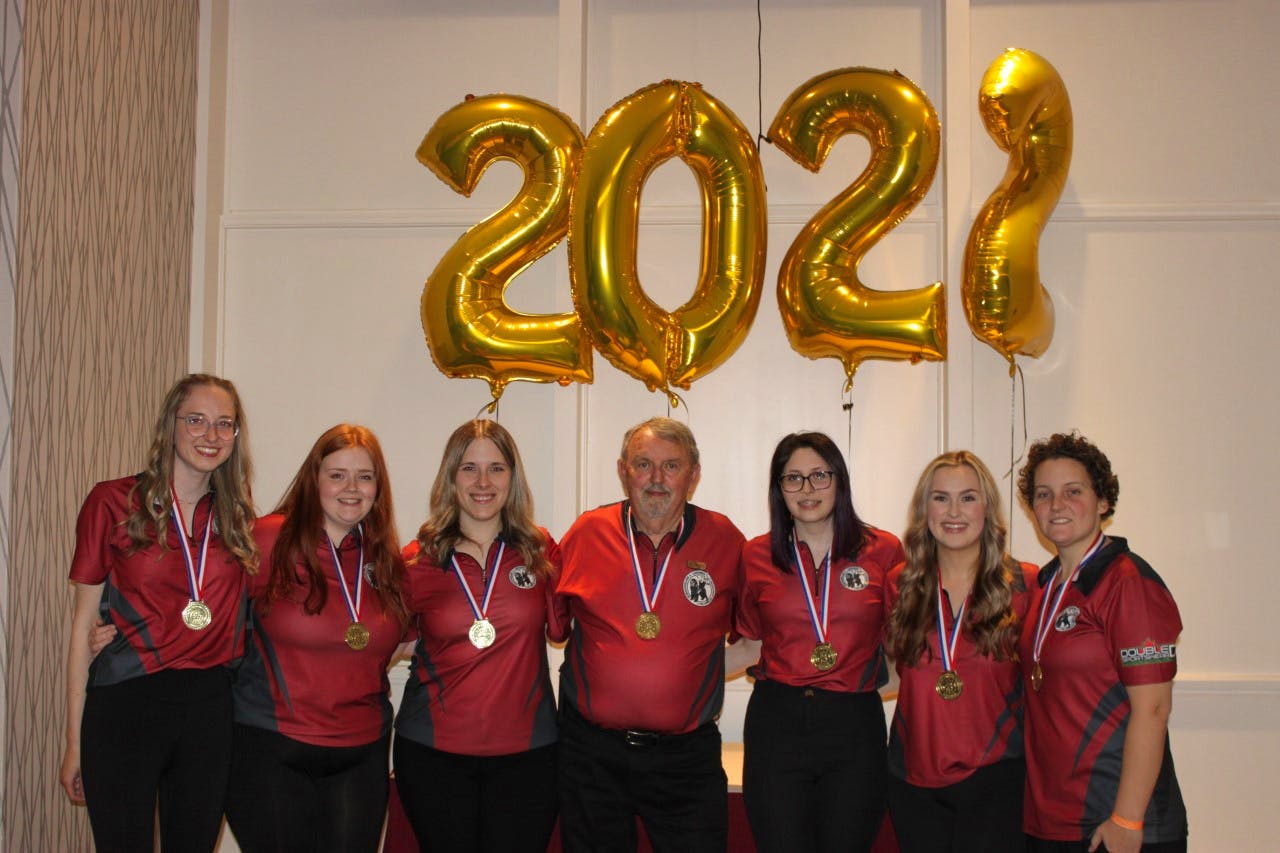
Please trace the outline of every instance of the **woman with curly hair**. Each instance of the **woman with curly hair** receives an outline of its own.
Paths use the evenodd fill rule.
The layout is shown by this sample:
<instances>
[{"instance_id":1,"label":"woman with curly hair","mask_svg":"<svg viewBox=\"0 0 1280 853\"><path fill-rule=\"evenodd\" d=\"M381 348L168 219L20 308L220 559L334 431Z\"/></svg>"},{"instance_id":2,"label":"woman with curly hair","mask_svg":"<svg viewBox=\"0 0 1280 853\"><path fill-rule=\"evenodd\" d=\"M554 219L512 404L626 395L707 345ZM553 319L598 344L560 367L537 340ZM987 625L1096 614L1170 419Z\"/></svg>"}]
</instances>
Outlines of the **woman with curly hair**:
<instances>
[{"instance_id":1,"label":"woman with curly hair","mask_svg":"<svg viewBox=\"0 0 1280 853\"><path fill-rule=\"evenodd\" d=\"M882 648L888 571L903 558L898 538L863 522L853 509L849 472L838 446L824 433L801 432L784 437L775 448L769 468L770 531L747 542L743 551L743 590L734 627L746 638L760 641L760 661L747 670L756 679L745 717L743 787L746 811L759 851L869 850L883 819L886 729L879 689L888 679Z\"/></svg>"},{"instance_id":2,"label":"woman with curly hair","mask_svg":"<svg viewBox=\"0 0 1280 853\"><path fill-rule=\"evenodd\" d=\"M365 427L340 423L319 436L277 507L253 527L266 566L251 585L254 625L250 647L235 684L235 737L227 813L231 829L245 853L332 850L374 853L378 848L387 805L391 717L387 668L406 631L408 619L400 591L403 574L387 467L377 438Z\"/></svg>"},{"instance_id":3,"label":"woman with curly hair","mask_svg":"<svg viewBox=\"0 0 1280 853\"><path fill-rule=\"evenodd\" d=\"M1032 852L1104 849L1113 853L1186 851L1187 817L1172 761L1167 730L1176 664L1175 644L1182 626L1176 603L1159 575L1120 538L1104 534L1103 524L1115 511L1120 486L1105 453L1075 432L1057 434L1033 444L1019 476L1019 489L1041 532L1058 554L1039 574L1030 615L1021 633L1019 650L1026 686L1027 805L1024 825Z\"/></svg>"},{"instance_id":4,"label":"woman with curly hair","mask_svg":"<svg viewBox=\"0 0 1280 853\"><path fill-rule=\"evenodd\" d=\"M251 533L253 513L245 417L235 386L208 374L190 374L173 385L166 396L155 425L146 469L140 474L96 484L80 510L70 577L76 589L67 665L67 740L59 779L72 802L86 803L98 850L151 850L158 806L160 840L165 849L202 851L214 849L220 827L231 754L232 702L228 665L243 655L246 623L245 579L257 569L258 550ZM101 617L115 636L90 664L90 631Z\"/></svg>"},{"instance_id":5,"label":"woman with curly hair","mask_svg":"<svg viewBox=\"0 0 1280 853\"><path fill-rule=\"evenodd\" d=\"M516 444L509 432L493 420L473 420L459 426L448 439L431 493L430 511L415 540L404 549L407 574L406 602L419 628L410 675L396 722L394 758L399 795L422 851L500 850L515 853L545 850L556 819L555 749L557 726L546 652L550 583L559 554L552 538L534 522L532 495Z\"/></svg>"},{"instance_id":6,"label":"woman with curly hair","mask_svg":"<svg viewBox=\"0 0 1280 853\"><path fill-rule=\"evenodd\" d=\"M888 649L901 680L889 746L889 808L902 851L1022 851L1024 842L1021 830L1025 768L1022 756L1022 687L1016 651L1019 628L1028 608L1028 589L1036 567L1016 562L1006 552L1007 526L1001 512L998 487L986 466L968 450L941 454L927 465L913 491L904 543L907 558L891 574Z\"/></svg>"}]
</instances>

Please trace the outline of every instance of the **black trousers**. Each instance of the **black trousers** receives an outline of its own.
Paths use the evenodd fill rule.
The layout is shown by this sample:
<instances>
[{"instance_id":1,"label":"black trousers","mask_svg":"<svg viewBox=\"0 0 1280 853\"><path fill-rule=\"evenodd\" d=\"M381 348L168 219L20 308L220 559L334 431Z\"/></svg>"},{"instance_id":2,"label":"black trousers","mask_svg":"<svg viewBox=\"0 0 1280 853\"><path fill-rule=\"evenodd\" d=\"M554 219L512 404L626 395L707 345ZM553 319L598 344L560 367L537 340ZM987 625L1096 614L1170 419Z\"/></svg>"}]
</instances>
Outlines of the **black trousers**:
<instances>
[{"instance_id":1,"label":"black trousers","mask_svg":"<svg viewBox=\"0 0 1280 853\"><path fill-rule=\"evenodd\" d=\"M227 798L227 821L243 853L276 853L314 851L342 851L375 853L378 848L387 807L389 735L369 744L352 747L327 747L308 744L265 729L235 724L231 781Z\"/></svg>"},{"instance_id":2,"label":"black trousers","mask_svg":"<svg viewBox=\"0 0 1280 853\"><path fill-rule=\"evenodd\" d=\"M102 852L153 851L158 807L161 848L166 851L213 851L219 834L231 755L232 705L229 674L222 667L205 670L169 670L87 690L81 729L81 770L95 847Z\"/></svg>"},{"instance_id":3,"label":"black trousers","mask_svg":"<svg viewBox=\"0 0 1280 853\"><path fill-rule=\"evenodd\" d=\"M1025 764L1019 758L979 768L964 780L948 786L936 788L920 787L890 776L888 791L889 808L901 853L1023 853L1027 843L1022 831Z\"/></svg>"},{"instance_id":4,"label":"black trousers","mask_svg":"<svg viewBox=\"0 0 1280 853\"><path fill-rule=\"evenodd\" d=\"M800 853L804 851L870 851L883 819L887 773L887 732L881 699L877 693L840 693L811 688L797 688L761 679L755 684L745 717L743 787L746 812L760 853Z\"/></svg>"},{"instance_id":5,"label":"black trousers","mask_svg":"<svg viewBox=\"0 0 1280 853\"><path fill-rule=\"evenodd\" d=\"M720 853L726 849L728 833L727 780L721 762L721 735L713 723L687 734L667 736L602 729L587 722L568 705L561 708L559 775L561 834L565 853L632 853L637 848L636 817L640 818L655 853L668 851Z\"/></svg>"},{"instance_id":6,"label":"black trousers","mask_svg":"<svg viewBox=\"0 0 1280 853\"><path fill-rule=\"evenodd\" d=\"M1027 836L1027 853L1085 853L1089 847L1089 839L1078 842L1072 842L1048 840ZM1187 853L1187 840L1183 838L1176 841L1153 843L1145 843L1140 847L1141 853ZM1106 846L1099 846L1100 853L1106 853Z\"/></svg>"},{"instance_id":7,"label":"black trousers","mask_svg":"<svg viewBox=\"0 0 1280 853\"><path fill-rule=\"evenodd\" d=\"M498 756L472 756L449 753L424 746L397 734L393 746L396 781L401 802L422 851L461 853L500 851L507 853L541 853L545 851L556 821L555 759L556 746L552 744L525 752Z\"/></svg>"}]
</instances>

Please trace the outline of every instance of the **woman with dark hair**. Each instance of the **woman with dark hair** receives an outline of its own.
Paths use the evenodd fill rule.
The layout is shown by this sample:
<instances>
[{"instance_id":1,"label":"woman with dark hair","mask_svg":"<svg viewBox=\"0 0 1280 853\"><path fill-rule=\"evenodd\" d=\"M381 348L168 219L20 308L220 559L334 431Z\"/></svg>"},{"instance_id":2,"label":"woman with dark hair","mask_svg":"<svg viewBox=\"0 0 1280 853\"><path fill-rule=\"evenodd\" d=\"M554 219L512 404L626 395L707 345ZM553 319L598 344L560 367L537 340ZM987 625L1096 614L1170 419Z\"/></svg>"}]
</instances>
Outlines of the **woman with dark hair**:
<instances>
[{"instance_id":1,"label":"woman with dark hair","mask_svg":"<svg viewBox=\"0 0 1280 853\"><path fill-rule=\"evenodd\" d=\"M86 803L98 850L152 850L158 806L160 840L166 850L212 851L219 833L231 753L232 715L231 680L227 667L244 652L246 577L257 570L258 551L250 530L253 514L245 417L233 384L208 374L190 374L168 391L155 425L146 469L141 474L96 484L80 510L70 577L76 588L67 667L67 741L59 779L72 802ZM90 631L101 617L112 639L90 665Z\"/></svg>"},{"instance_id":2,"label":"woman with dark hair","mask_svg":"<svg viewBox=\"0 0 1280 853\"><path fill-rule=\"evenodd\" d=\"M735 628L746 638L760 641L760 661L748 670L756 680L745 718L743 784L745 805L757 846L761 851L869 850L884 812L886 726L878 688L888 680L882 646L888 571L904 556L897 537L863 523L854 511L848 470L838 447L824 433L804 432L783 437L773 453L769 474L770 532L748 542L743 551L744 588Z\"/></svg>"},{"instance_id":3,"label":"woman with dark hair","mask_svg":"<svg viewBox=\"0 0 1280 853\"><path fill-rule=\"evenodd\" d=\"M257 522L253 532L267 565L251 588L254 623L251 646L235 682L235 741L227 814L231 829L245 853L280 851L377 851L386 812L391 715L387 668L409 621L401 598L402 568L387 466L376 436L365 427L341 424L324 432L311 448L275 511Z\"/></svg>"},{"instance_id":4,"label":"woman with dark hair","mask_svg":"<svg viewBox=\"0 0 1280 853\"><path fill-rule=\"evenodd\" d=\"M1187 817L1172 761L1167 730L1176 664L1175 644L1182 627L1178 608L1162 580L1144 560L1129 550L1126 539L1104 535L1102 523L1114 513L1120 488L1105 453L1074 431L1034 443L1019 476L1019 489L1042 534L1058 555L1039 572L1037 592L1018 644L1026 692L1027 805L1024 824L1030 851L1075 851L1104 849L1113 853L1186 851Z\"/></svg>"},{"instance_id":5,"label":"woman with dark hair","mask_svg":"<svg viewBox=\"0 0 1280 853\"><path fill-rule=\"evenodd\" d=\"M889 744L889 807L900 848L905 853L1023 851L1026 842L1021 832L1025 767L1022 756L1022 687L1016 649L1035 566L1018 563L1006 553L1007 530L996 482L982 461L966 450L936 456L920 475L911 501L904 541L906 560L891 572L888 648L901 680Z\"/></svg>"},{"instance_id":6,"label":"woman with dark hair","mask_svg":"<svg viewBox=\"0 0 1280 853\"><path fill-rule=\"evenodd\" d=\"M406 603L416 619L419 633L410 677L396 721L394 760L400 799L423 851L544 851L556 820L555 747L557 728L546 653L549 597L557 550L548 533L534 523L532 496L514 438L495 420L475 420L462 424L448 439L431 493L430 512L416 539L404 549L407 572Z\"/></svg>"}]
</instances>

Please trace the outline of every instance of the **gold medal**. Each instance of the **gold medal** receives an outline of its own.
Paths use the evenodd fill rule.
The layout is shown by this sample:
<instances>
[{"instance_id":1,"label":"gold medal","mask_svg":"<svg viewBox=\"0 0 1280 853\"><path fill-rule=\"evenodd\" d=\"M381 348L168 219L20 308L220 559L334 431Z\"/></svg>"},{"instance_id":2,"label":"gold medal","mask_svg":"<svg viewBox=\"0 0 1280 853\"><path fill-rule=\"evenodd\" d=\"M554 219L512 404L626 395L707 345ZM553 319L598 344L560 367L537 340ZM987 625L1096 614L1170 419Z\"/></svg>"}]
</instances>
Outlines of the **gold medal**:
<instances>
[{"instance_id":1,"label":"gold medal","mask_svg":"<svg viewBox=\"0 0 1280 853\"><path fill-rule=\"evenodd\" d=\"M957 699L961 695L963 688L963 682L953 670L944 670L940 675L936 682L935 689L938 695L943 699L949 701Z\"/></svg>"},{"instance_id":2,"label":"gold medal","mask_svg":"<svg viewBox=\"0 0 1280 853\"><path fill-rule=\"evenodd\" d=\"M183 622L189 629L197 631L204 629L211 623L212 618L211 609L201 600L191 600L184 608L181 614Z\"/></svg>"},{"instance_id":3,"label":"gold medal","mask_svg":"<svg viewBox=\"0 0 1280 853\"><path fill-rule=\"evenodd\" d=\"M815 646L810 656L810 660L814 667L820 671L826 671L833 668L837 660L837 653L829 643L823 642Z\"/></svg>"},{"instance_id":4,"label":"gold medal","mask_svg":"<svg viewBox=\"0 0 1280 853\"><path fill-rule=\"evenodd\" d=\"M363 624L357 621L353 621L347 626L344 639L347 645L352 649L358 651L362 650L367 647L370 639L370 632Z\"/></svg>"},{"instance_id":5,"label":"gold medal","mask_svg":"<svg viewBox=\"0 0 1280 853\"><path fill-rule=\"evenodd\" d=\"M645 611L639 615L635 623L635 630L638 636L642 639L651 640L657 637L661 629L661 622L657 614L651 611Z\"/></svg>"},{"instance_id":6,"label":"gold medal","mask_svg":"<svg viewBox=\"0 0 1280 853\"><path fill-rule=\"evenodd\" d=\"M493 644L496 638L496 631L492 623L486 617L474 621L468 632L468 637L472 645L478 649L487 648Z\"/></svg>"},{"instance_id":7,"label":"gold medal","mask_svg":"<svg viewBox=\"0 0 1280 853\"><path fill-rule=\"evenodd\" d=\"M1044 674L1042 669L1038 661L1034 662L1030 677L1031 686L1035 692L1039 692L1043 684Z\"/></svg>"}]
</instances>

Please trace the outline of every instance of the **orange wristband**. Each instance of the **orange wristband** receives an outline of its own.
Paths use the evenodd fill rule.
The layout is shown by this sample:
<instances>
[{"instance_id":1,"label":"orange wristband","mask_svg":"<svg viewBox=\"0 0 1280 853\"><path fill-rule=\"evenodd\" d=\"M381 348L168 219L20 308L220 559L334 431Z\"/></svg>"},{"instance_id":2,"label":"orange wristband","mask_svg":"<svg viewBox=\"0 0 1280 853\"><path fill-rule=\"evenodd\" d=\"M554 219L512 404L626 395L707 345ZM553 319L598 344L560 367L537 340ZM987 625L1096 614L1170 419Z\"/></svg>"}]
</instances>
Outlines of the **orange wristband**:
<instances>
[{"instance_id":1,"label":"orange wristband","mask_svg":"<svg viewBox=\"0 0 1280 853\"><path fill-rule=\"evenodd\" d=\"M1123 828L1134 831L1141 831L1143 828L1143 821L1134 821L1124 818L1113 812L1110 817L1110 821Z\"/></svg>"}]
</instances>

